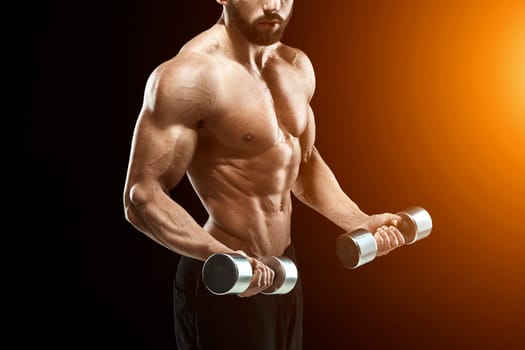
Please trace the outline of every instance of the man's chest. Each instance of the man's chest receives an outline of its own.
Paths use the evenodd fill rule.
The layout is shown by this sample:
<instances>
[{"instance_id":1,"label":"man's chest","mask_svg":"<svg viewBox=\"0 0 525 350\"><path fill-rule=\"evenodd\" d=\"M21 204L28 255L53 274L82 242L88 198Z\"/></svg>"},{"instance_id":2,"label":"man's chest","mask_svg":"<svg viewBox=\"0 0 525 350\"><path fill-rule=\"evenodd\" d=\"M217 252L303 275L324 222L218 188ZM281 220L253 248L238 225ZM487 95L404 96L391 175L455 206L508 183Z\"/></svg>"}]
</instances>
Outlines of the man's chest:
<instances>
[{"instance_id":1,"label":"man's chest","mask_svg":"<svg viewBox=\"0 0 525 350\"><path fill-rule=\"evenodd\" d=\"M259 77L240 73L232 74L225 78L222 88L214 102L218 108L218 115L207 124L208 132L220 142L235 147L239 146L259 149L273 145L285 136L299 138L307 126L309 101L307 92L301 77L297 74L285 69L275 69Z\"/></svg>"}]
</instances>

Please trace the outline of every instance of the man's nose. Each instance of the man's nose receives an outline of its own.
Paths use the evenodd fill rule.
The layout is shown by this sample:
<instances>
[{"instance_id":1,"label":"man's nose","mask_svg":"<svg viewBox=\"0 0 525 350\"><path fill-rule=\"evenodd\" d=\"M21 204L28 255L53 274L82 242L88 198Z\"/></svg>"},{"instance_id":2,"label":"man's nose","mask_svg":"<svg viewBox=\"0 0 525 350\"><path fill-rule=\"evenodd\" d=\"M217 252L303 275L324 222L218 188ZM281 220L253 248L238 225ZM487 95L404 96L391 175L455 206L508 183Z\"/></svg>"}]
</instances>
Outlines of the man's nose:
<instances>
[{"instance_id":1,"label":"man's nose","mask_svg":"<svg viewBox=\"0 0 525 350\"><path fill-rule=\"evenodd\" d=\"M276 12L280 11L281 5L281 0L265 0L263 3L263 10L266 12Z\"/></svg>"}]
</instances>

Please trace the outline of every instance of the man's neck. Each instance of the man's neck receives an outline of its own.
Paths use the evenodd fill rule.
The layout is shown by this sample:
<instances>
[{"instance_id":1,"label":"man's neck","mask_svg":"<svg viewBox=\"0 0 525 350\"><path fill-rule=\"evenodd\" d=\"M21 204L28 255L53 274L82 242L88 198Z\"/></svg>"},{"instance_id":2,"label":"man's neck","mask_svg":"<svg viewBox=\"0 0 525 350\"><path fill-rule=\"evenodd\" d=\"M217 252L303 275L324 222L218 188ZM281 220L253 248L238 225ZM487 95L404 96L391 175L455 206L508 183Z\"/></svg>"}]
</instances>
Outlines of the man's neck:
<instances>
[{"instance_id":1,"label":"man's neck","mask_svg":"<svg viewBox=\"0 0 525 350\"><path fill-rule=\"evenodd\" d=\"M238 31L235 27L226 24L223 20L219 20L217 24L224 34L224 39L225 49L230 56L236 61L245 66L259 72L263 69L271 51L279 44L277 43L267 46L257 45L247 40L243 34Z\"/></svg>"}]
</instances>

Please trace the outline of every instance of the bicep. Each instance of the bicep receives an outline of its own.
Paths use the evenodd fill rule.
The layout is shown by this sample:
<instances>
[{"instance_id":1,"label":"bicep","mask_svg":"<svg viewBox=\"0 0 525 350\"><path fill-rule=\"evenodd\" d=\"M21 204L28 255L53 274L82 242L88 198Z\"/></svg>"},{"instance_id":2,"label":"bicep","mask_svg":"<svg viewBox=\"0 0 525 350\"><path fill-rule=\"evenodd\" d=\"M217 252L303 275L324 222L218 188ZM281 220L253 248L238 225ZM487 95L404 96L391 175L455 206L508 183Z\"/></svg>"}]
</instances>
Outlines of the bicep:
<instances>
[{"instance_id":1,"label":"bicep","mask_svg":"<svg viewBox=\"0 0 525 350\"><path fill-rule=\"evenodd\" d=\"M307 122L306 127L299 139L301 150L301 160L299 166L297 177L292 187L292 192L301 199L304 190L304 181L308 176L309 168L312 163L312 157L317 152L315 148L315 123L313 110L308 103L307 110Z\"/></svg>"},{"instance_id":2,"label":"bicep","mask_svg":"<svg viewBox=\"0 0 525 350\"><path fill-rule=\"evenodd\" d=\"M204 116L209 114L208 95L202 92L207 90L199 77L199 70L185 65L173 64L162 66L151 75L146 86L144 101L134 132L130 171L130 176L136 179L158 182L166 192L174 187L182 178L192 159L196 148L198 124Z\"/></svg>"},{"instance_id":3,"label":"bicep","mask_svg":"<svg viewBox=\"0 0 525 350\"><path fill-rule=\"evenodd\" d=\"M155 182L162 186L165 191L167 191L174 187L182 178L193 157L196 148L197 136L195 129L181 123L174 123L167 125L159 125L154 122L155 117L151 112L145 111L140 116L136 126L133 139L132 152L130 162L130 178L137 182Z\"/></svg>"},{"instance_id":4,"label":"bicep","mask_svg":"<svg viewBox=\"0 0 525 350\"><path fill-rule=\"evenodd\" d=\"M314 112L309 104L307 107L307 122L306 127L300 138L300 141L302 157L301 164L308 162L309 159L315 147L315 140L316 128L315 123Z\"/></svg>"}]
</instances>

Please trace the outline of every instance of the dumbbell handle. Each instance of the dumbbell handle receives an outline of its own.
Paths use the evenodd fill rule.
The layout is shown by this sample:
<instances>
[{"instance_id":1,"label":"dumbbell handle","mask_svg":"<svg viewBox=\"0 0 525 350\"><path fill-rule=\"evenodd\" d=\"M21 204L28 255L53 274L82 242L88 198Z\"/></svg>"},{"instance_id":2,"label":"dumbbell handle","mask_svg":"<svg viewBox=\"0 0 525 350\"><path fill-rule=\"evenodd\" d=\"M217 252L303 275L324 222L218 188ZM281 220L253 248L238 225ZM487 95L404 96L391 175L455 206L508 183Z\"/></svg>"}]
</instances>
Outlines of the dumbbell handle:
<instances>
[{"instance_id":1,"label":"dumbbell handle","mask_svg":"<svg viewBox=\"0 0 525 350\"><path fill-rule=\"evenodd\" d=\"M373 234L365 229L359 229L354 231L342 234L336 241L336 252L339 259L345 267L353 269L374 260L377 254L377 244ZM404 237L406 244L411 244L430 235L432 228L432 220L428 212L424 209L420 207L410 207L402 211L397 213L402 219L400 224L398 224L398 229Z\"/></svg>"},{"instance_id":2,"label":"dumbbell handle","mask_svg":"<svg viewBox=\"0 0 525 350\"><path fill-rule=\"evenodd\" d=\"M217 253L210 256L205 262L202 271L202 277L207 288L211 292L218 295L231 294L238 294L247 290L251 282L253 274L252 267L247 257L239 254ZM261 293L265 294L285 294L292 290L296 283L298 275L296 267L292 260L286 257L265 256L258 260L273 269L275 273L273 284Z\"/></svg>"}]
</instances>

